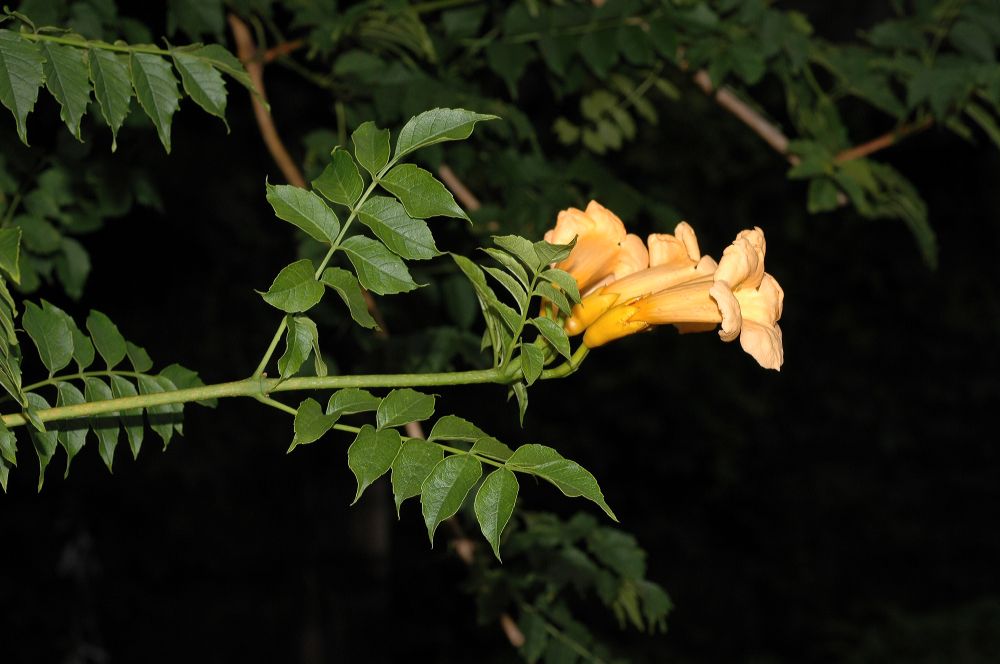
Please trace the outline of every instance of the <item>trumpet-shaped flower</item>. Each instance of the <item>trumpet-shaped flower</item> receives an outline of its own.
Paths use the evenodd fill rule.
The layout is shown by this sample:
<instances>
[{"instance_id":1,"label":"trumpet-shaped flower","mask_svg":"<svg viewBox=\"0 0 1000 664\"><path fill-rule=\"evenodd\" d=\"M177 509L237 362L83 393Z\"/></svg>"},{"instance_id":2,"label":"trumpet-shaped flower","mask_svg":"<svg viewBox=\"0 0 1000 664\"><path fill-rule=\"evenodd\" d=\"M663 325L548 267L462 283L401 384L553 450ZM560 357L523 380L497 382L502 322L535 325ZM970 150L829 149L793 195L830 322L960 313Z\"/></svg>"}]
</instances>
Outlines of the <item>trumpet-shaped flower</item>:
<instances>
[{"instance_id":1,"label":"trumpet-shaped flower","mask_svg":"<svg viewBox=\"0 0 1000 664\"><path fill-rule=\"evenodd\" d=\"M573 207L559 213L556 226L545 234L544 239L551 244L567 244L575 238L576 243L570 255L554 266L571 274L577 282L580 292L586 294L600 286L647 267L649 262L649 255L640 237L627 233L623 222L613 213L595 201L591 201L584 212Z\"/></svg>"},{"instance_id":2,"label":"trumpet-shaped flower","mask_svg":"<svg viewBox=\"0 0 1000 664\"><path fill-rule=\"evenodd\" d=\"M609 284L596 289L575 306L565 325L567 332L571 335L579 334L615 304L623 303L692 281L699 280L712 275L716 268L716 262L710 257L701 255L696 236L690 225L682 221L676 226L674 234L653 234L648 237L649 268L634 272Z\"/></svg>"},{"instance_id":3,"label":"trumpet-shaped flower","mask_svg":"<svg viewBox=\"0 0 1000 664\"><path fill-rule=\"evenodd\" d=\"M782 314L783 292L777 281L764 271L765 242L763 232L756 228L741 232L725 252L714 273L613 306L588 327L584 336L584 344L592 348L646 329L654 325L677 324L689 328L711 329L716 324L721 324L720 337L725 341L732 341L739 337L744 350L756 359L761 366L778 370L784 361L781 330L777 323Z\"/></svg>"}]
</instances>

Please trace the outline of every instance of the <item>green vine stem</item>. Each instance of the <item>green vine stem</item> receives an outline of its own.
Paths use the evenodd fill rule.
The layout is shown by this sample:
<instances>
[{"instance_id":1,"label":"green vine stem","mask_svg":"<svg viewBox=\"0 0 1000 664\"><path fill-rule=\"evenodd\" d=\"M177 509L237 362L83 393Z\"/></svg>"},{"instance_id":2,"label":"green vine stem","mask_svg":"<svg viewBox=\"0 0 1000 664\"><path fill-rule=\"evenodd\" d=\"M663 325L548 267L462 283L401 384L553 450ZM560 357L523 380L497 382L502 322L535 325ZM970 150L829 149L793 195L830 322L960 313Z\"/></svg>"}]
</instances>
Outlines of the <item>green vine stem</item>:
<instances>
[{"instance_id":1,"label":"green vine stem","mask_svg":"<svg viewBox=\"0 0 1000 664\"><path fill-rule=\"evenodd\" d=\"M490 383L505 384L510 380L501 371L493 369L460 372L416 374L381 374L293 378L284 380L253 377L247 379L164 392L97 401L36 411L39 420L43 422L85 417L116 411L228 397L242 397L265 398L272 392L353 388L425 387ZM2 416L3 424L9 428L24 425L27 421L23 414L13 413Z\"/></svg>"}]
</instances>

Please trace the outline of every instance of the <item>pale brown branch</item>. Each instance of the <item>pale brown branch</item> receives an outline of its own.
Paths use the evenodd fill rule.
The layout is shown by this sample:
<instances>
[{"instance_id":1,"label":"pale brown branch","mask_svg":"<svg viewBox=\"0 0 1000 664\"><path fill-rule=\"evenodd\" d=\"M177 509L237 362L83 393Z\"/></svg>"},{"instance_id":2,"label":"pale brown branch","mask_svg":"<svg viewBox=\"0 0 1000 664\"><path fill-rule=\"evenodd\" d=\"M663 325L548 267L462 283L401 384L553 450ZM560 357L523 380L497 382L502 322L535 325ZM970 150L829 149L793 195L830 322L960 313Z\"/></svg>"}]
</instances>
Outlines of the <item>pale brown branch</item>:
<instances>
[{"instance_id":1,"label":"pale brown branch","mask_svg":"<svg viewBox=\"0 0 1000 664\"><path fill-rule=\"evenodd\" d=\"M276 59L286 56L304 46L305 42L301 39L298 39L280 43L266 50L262 55L261 59L264 64L270 63Z\"/></svg>"},{"instance_id":2,"label":"pale brown branch","mask_svg":"<svg viewBox=\"0 0 1000 664\"><path fill-rule=\"evenodd\" d=\"M745 124L777 152L783 156L793 165L799 163L799 159L796 155L788 153L789 138L777 127L739 98L727 85L715 89L707 70L698 70L693 77L696 84L707 94L713 97L717 103Z\"/></svg>"},{"instance_id":3,"label":"pale brown branch","mask_svg":"<svg viewBox=\"0 0 1000 664\"><path fill-rule=\"evenodd\" d=\"M470 211L476 211L482 206L478 199L468 188L447 164L442 163L437 171L444 183L463 206Z\"/></svg>"}]
</instances>

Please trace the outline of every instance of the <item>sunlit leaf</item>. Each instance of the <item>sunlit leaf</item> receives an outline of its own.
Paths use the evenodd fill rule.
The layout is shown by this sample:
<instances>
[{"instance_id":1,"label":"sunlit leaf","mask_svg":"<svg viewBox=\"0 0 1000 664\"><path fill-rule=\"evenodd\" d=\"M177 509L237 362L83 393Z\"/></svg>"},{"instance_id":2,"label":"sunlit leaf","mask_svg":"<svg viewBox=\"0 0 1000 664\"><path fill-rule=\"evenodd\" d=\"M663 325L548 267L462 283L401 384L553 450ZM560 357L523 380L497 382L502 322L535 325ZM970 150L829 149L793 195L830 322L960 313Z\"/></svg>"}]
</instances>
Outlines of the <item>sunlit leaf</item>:
<instances>
[{"instance_id":1,"label":"sunlit leaf","mask_svg":"<svg viewBox=\"0 0 1000 664\"><path fill-rule=\"evenodd\" d=\"M334 211L316 194L290 185L272 185L268 183L266 187L266 197L277 217L296 226L320 242L334 242L340 233L340 223Z\"/></svg>"},{"instance_id":2,"label":"sunlit leaf","mask_svg":"<svg viewBox=\"0 0 1000 664\"><path fill-rule=\"evenodd\" d=\"M287 313L294 313L307 311L321 301L325 289L315 276L315 269L311 260L305 259L295 262L282 269L276 277L267 292L261 294L265 301L276 308Z\"/></svg>"},{"instance_id":3,"label":"sunlit leaf","mask_svg":"<svg viewBox=\"0 0 1000 664\"><path fill-rule=\"evenodd\" d=\"M409 388L393 389L382 401L377 409L376 424L378 429L399 426L410 422L426 420L433 415L435 404L435 397L421 393Z\"/></svg>"},{"instance_id":4,"label":"sunlit leaf","mask_svg":"<svg viewBox=\"0 0 1000 664\"><path fill-rule=\"evenodd\" d=\"M363 167L374 177L387 164L390 154L390 147L389 142L390 134L388 130L378 129L374 122L369 121L357 126L351 137L355 147L355 155L359 164Z\"/></svg>"},{"instance_id":5,"label":"sunlit leaf","mask_svg":"<svg viewBox=\"0 0 1000 664\"><path fill-rule=\"evenodd\" d=\"M319 177L312 181L313 188L329 200L349 207L354 205L362 194L364 184L357 167L349 152L341 148L336 148L331 155L331 163L327 165Z\"/></svg>"},{"instance_id":6,"label":"sunlit leaf","mask_svg":"<svg viewBox=\"0 0 1000 664\"><path fill-rule=\"evenodd\" d=\"M440 254L428 225L423 220L411 218L401 204L391 197L374 196L365 201L358 211L358 219L373 231L376 236L392 251L403 258L410 259L430 259Z\"/></svg>"},{"instance_id":7,"label":"sunlit leaf","mask_svg":"<svg viewBox=\"0 0 1000 664\"><path fill-rule=\"evenodd\" d=\"M466 214L458 205L450 191L429 172L413 164L401 164L391 169L380 181L381 185L399 199L408 214L413 217L420 219L437 216L454 217L469 220Z\"/></svg>"},{"instance_id":8,"label":"sunlit leaf","mask_svg":"<svg viewBox=\"0 0 1000 664\"><path fill-rule=\"evenodd\" d=\"M369 290L381 295L400 293L416 289L419 285L414 282L406 266L400 258L389 250L381 242L358 235L347 238L343 243L342 247L355 269L362 285Z\"/></svg>"},{"instance_id":9,"label":"sunlit leaf","mask_svg":"<svg viewBox=\"0 0 1000 664\"><path fill-rule=\"evenodd\" d=\"M466 139L470 136L477 122L498 119L497 116L480 114L463 109L436 108L420 114L410 119L401 130L397 138L395 154L396 159L423 147L445 141Z\"/></svg>"}]
</instances>

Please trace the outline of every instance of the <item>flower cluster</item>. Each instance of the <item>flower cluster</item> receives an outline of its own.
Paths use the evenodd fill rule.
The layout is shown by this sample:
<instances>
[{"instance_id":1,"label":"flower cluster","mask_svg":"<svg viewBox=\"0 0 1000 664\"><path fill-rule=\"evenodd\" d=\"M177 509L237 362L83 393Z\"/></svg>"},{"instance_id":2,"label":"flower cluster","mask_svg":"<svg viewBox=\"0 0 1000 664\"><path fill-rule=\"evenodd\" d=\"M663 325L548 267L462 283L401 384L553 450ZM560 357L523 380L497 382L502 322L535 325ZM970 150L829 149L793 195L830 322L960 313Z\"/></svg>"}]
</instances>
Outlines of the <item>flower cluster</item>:
<instances>
[{"instance_id":1,"label":"flower cluster","mask_svg":"<svg viewBox=\"0 0 1000 664\"><path fill-rule=\"evenodd\" d=\"M739 338L743 349L765 368L779 370L783 362L782 334L777 322L782 314L783 292L777 281L764 271L765 241L761 228L741 231L718 263L708 255L702 255L693 228L684 221L677 225L673 234L652 234L645 244L636 235L628 234L620 218L593 200L584 211L573 208L560 212L555 228L545 234L546 242L565 243L577 239L571 255L555 266L573 275L583 297L564 324L569 335L583 334L584 345L593 348L658 325L673 324L682 332L710 331L719 326L719 337L728 342Z\"/></svg>"}]
</instances>

